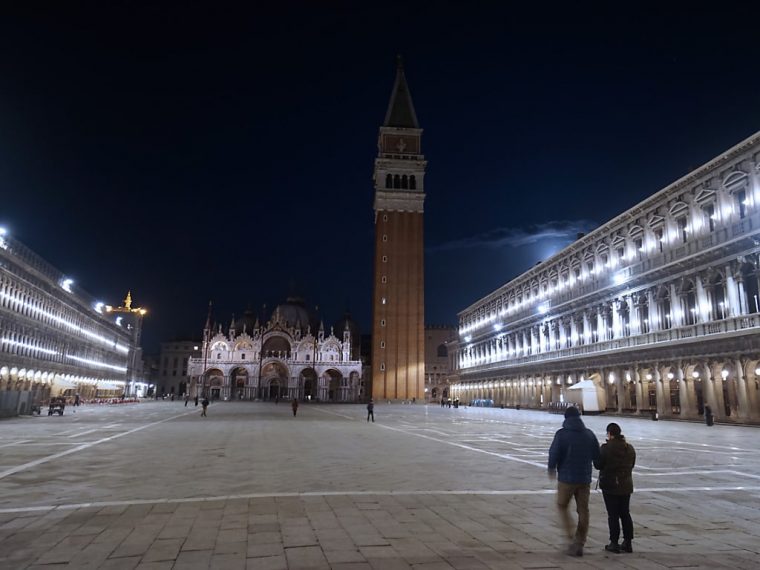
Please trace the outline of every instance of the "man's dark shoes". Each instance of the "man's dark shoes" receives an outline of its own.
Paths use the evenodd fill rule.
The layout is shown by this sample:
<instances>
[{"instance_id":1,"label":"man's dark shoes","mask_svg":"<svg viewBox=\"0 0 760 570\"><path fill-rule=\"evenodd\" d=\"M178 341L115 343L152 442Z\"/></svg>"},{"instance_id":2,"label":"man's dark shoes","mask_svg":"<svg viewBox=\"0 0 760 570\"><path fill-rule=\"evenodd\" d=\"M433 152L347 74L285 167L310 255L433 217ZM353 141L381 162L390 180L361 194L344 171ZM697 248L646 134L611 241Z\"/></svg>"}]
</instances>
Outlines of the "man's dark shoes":
<instances>
[{"instance_id":1,"label":"man's dark shoes","mask_svg":"<svg viewBox=\"0 0 760 570\"><path fill-rule=\"evenodd\" d=\"M579 544L575 543L571 543L567 549L566 553L571 556L582 557L583 555L583 546Z\"/></svg>"},{"instance_id":2,"label":"man's dark shoes","mask_svg":"<svg viewBox=\"0 0 760 570\"><path fill-rule=\"evenodd\" d=\"M616 553L616 554L621 552L621 549L619 545L615 542L611 542L610 544L604 546L605 550L609 552Z\"/></svg>"},{"instance_id":3,"label":"man's dark shoes","mask_svg":"<svg viewBox=\"0 0 760 570\"><path fill-rule=\"evenodd\" d=\"M633 553L632 545L630 540L624 540L620 548L623 552L629 553Z\"/></svg>"}]
</instances>

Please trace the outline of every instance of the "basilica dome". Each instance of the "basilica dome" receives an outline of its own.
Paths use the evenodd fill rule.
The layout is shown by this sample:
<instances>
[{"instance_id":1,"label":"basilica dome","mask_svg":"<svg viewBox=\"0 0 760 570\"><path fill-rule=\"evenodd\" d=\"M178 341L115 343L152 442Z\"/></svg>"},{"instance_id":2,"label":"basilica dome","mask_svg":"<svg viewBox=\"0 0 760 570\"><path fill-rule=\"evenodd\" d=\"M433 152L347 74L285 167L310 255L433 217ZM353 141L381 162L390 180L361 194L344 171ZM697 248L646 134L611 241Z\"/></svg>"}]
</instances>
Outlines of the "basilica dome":
<instances>
[{"instance_id":1,"label":"basilica dome","mask_svg":"<svg viewBox=\"0 0 760 570\"><path fill-rule=\"evenodd\" d=\"M257 319L255 313L249 307L243 314L240 318L236 319L235 324L236 332L239 334L245 331L247 334L252 335L255 328L255 324Z\"/></svg>"},{"instance_id":2,"label":"basilica dome","mask_svg":"<svg viewBox=\"0 0 760 570\"><path fill-rule=\"evenodd\" d=\"M295 326L300 323L301 329L305 332L307 327L311 325L314 334L318 327L318 320L314 312L308 309L304 299L300 297L291 296L287 298L285 303L278 305L275 309L272 315L273 320L279 319L280 323L290 326Z\"/></svg>"}]
</instances>

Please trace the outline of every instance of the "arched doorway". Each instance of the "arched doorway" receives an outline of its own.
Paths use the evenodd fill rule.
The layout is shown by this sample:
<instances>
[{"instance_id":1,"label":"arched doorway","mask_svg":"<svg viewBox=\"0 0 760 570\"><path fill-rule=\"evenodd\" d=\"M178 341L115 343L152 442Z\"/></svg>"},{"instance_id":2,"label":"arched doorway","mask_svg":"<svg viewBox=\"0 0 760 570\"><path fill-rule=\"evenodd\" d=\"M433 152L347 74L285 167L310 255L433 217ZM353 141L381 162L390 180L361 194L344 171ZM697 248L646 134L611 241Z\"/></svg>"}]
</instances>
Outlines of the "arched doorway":
<instances>
[{"instance_id":1,"label":"arched doorway","mask_svg":"<svg viewBox=\"0 0 760 570\"><path fill-rule=\"evenodd\" d=\"M325 376L327 377L327 397L328 401L345 401L346 397L345 394L347 386L344 377L337 370L331 369L325 372Z\"/></svg>"},{"instance_id":2,"label":"arched doorway","mask_svg":"<svg viewBox=\"0 0 760 570\"><path fill-rule=\"evenodd\" d=\"M202 396L212 399L219 399L221 396L221 391L224 381L224 375L222 371L218 369L211 369L206 371L203 379Z\"/></svg>"},{"instance_id":3,"label":"arched doorway","mask_svg":"<svg viewBox=\"0 0 760 570\"><path fill-rule=\"evenodd\" d=\"M233 399L244 399L247 395L248 379L249 377L248 372L244 367L234 368L230 375L232 388L230 397Z\"/></svg>"},{"instance_id":4,"label":"arched doorway","mask_svg":"<svg viewBox=\"0 0 760 570\"><path fill-rule=\"evenodd\" d=\"M308 400L316 399L317 393L318 378L314 368L305 368L300 375L300 381L299 383L302 388L303 399Z\"/></svg>"},{"instance_id":5,"label":"arched doorway","mask_svg":"<svg viewBox=\"0 0 760 570\"><path fill-rule=\"evenodd\" d=\"M266 400L272 400L287 396L288 382L289 375L287 367L279 361L266 363L262 370L262 385L260 398Z\"/></svg>"}]
</instances>

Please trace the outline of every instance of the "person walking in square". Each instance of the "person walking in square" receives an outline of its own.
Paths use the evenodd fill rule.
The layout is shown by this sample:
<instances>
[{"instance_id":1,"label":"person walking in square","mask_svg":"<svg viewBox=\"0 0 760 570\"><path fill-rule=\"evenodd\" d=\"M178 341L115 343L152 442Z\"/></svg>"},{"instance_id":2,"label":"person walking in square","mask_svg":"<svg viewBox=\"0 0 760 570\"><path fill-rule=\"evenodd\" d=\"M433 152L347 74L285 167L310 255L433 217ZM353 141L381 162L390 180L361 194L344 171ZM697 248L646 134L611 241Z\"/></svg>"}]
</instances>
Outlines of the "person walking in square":
<instances>
[{"instance_id":1,"label":"person walking in square","mask_svg":"<svg viewBox=\"0 0 760 570\"><path fill-rule=\"evenodd\" d=\"M631 542L633 538L633 522L630 513L630 497L633 491L632 471L635 465L636 456L634 448L625 439L618 424L610 423L607 427L606 443L602 444L599 457L594 462L594 466L600 470L599 477L599 487L602 491L608 517L610 543L605 546L605 550L613 553L628 552L633 552ZM618 544L622 520L623 540L622 546Z\"/></svg>"},{"instance_id":2,"label":"person walking in square","mask_svg":"<svg viewBox=\"0 0 760 570\"><path fill-rule=\"evenodd\" d=\"M297 414L297 412L299 404L297 398L294 397L292 400L291 406L292 408L294 418Z\"/></svg>"},{"instance_id":3,"label":"person walking in square","mask_svg":"<svg viewBox=\"0 0 760 570\"><path fill-rule=\"evenodd\" d=\"M555 435L549 451L548 470L550 479L558 478L557 505L565 534L571 541L566 553L573 556L582 556L589 529L589 503L592 463L599 458L600 451L598 440L592 431L586 428L576 407L570 405L565 412L563 426ZM575 500L578 519L575 531L568 510L571 499Z\"/></svg>"},{"instance_id":4,"label":"person walking in square","mask_svg":"<svg viewBox=\"0 0 760 570\"><path fill-rule=\"evenodd\" d=\"M203 401L201 403L202 407L202 411L201 416L203 417L207 417L207 409L209 405L209 401L208 398L204 397Z\"/></svg>"},{"instance_id":5,"label":"person walking in square","mask_svg":"<svg viewBox=\"0 0 760 570\"><path fill-rule=\"evenodd\" d=\"M189 398L189 394L187 393L185 393L184 398L184 407L186 407L188 406Z\"/></svg>"},{"instance_id":6,"label":"person walking in square","mask_svg":"<svg viewBox=\"0 0 760 570\"><path fill-rule=\"evenodd\" d=\"M374 424L374 404L373 399L370 399L367 405L367 409L368 413L367 418L367 422L369 422L371 417L371 419Z\"/></svg>"}]
</instances>

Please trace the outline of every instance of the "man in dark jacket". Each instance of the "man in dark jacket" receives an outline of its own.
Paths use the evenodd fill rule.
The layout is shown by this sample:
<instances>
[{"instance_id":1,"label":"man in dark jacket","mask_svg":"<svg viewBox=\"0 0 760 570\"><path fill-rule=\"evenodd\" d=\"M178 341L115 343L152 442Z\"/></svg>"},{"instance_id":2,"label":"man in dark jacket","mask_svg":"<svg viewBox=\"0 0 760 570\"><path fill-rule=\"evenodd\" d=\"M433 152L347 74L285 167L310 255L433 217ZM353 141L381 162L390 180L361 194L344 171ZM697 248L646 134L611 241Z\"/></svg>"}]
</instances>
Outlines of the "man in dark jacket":
<instances>
[{"instance_id":1,"label":"man in dark jacket","mask_svg":"<svg viewBox=\"0 0 760 570\"><path fill-rule=\"evenodd\" d=\"M554 479L558 474L558 483L557 504L566 535L572 541L566 552L573 556L582 556L589 528L589 502L592 464L599 456L599 446L597 438L591 430L587 429L581 419L579 411L575 406L567 407L562 429L557 431L549 451L548 469L550 478ZM575 499L578 516L577 528L573 531L571 518L568 511L571 498Z\"/></svg>"},{"instance_id":2,"label":"man in dark jacket","mask_svg":"<svg viewBox=\"0 0 760 570\"><path fill-rule=\"evenodd\" d=\"M618 424L610 423L607 427L607 442L602 445L599 458L594 461L594 466L600 470L599 479L599 486L602 491L608 517L610 544L605 546L605 550L616 553L625 552L633 552L631 542L633 538L633 522L630 513L630 497L633 491L632 471L635 465L636 456L634 448L625 439ZM623 545L618 544L621 527L621 520L623 529Z\"/></svg>"}]
</instances>

